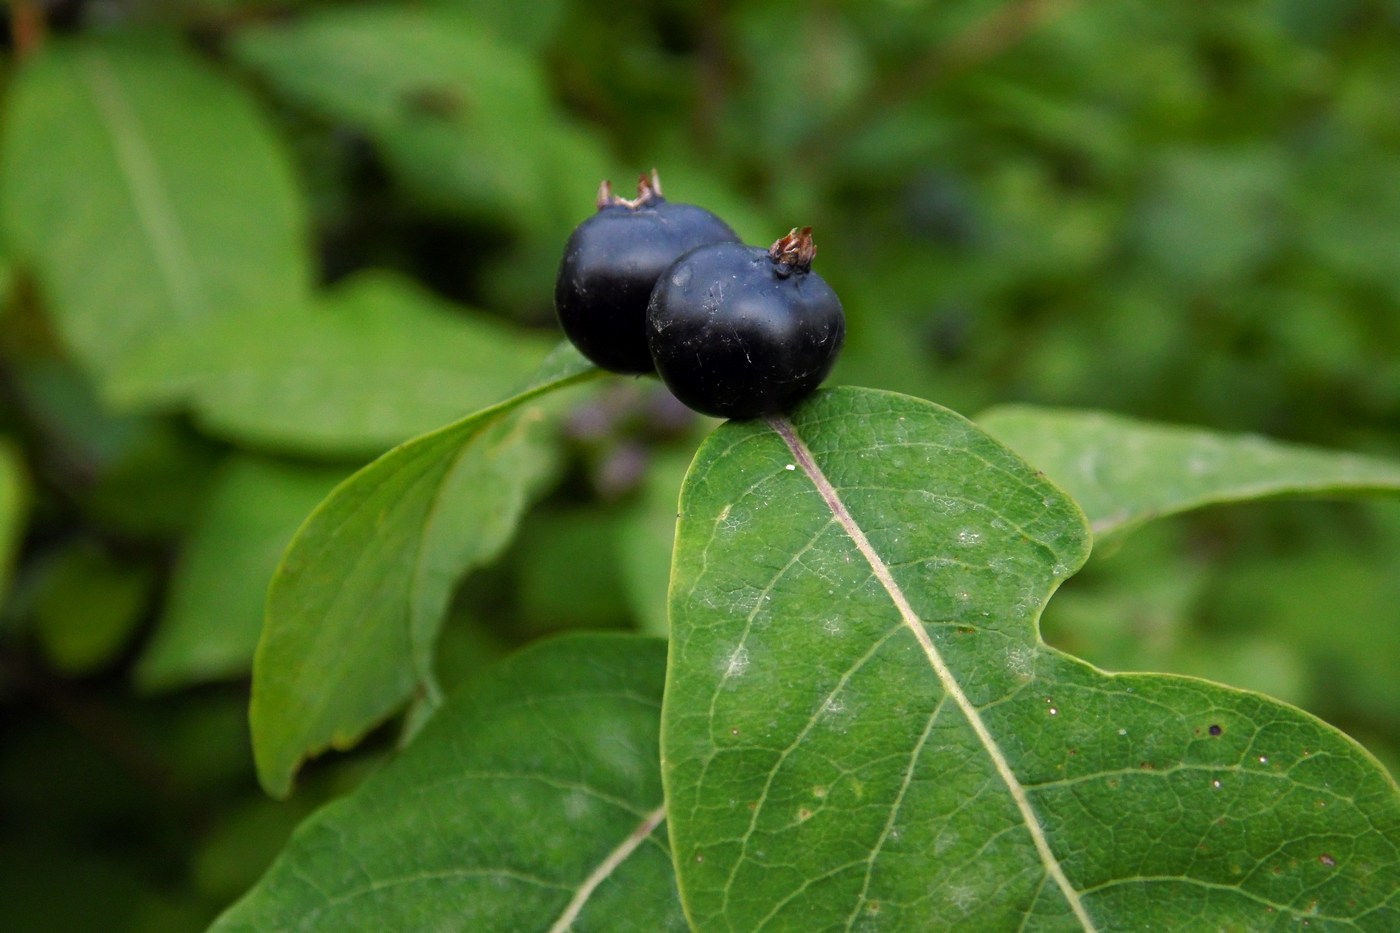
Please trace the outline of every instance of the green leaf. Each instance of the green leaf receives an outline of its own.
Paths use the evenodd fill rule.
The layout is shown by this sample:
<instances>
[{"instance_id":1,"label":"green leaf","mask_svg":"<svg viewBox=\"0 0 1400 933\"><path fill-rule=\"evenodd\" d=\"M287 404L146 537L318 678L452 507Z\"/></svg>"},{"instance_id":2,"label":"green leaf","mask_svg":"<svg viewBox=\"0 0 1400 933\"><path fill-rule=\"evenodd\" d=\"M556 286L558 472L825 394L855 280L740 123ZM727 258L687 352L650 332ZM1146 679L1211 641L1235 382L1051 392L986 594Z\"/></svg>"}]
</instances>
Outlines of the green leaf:
<instances>
[{"instance_id":1,"label":"green leaf","mask_svg":"<svg viewBox=\"0 0 1400 933\"><path fill-rule=\"evenodd\" d=\"M631 620L619 566L618 551L623 534L618 512L597 507L576 509L539 509L524 522L516 547L517 593L522 620L520 630L525 633L572 628L623 627Z\"/></svg>"},{"instance_id":2,"label":"green leaf","mask_svg":"<svg viewBox=\"0 0 1400 933\"><path fill-rule=\"evenodd\" d=\"M146 689L167 689L195 682L247 675L262 627L266 591L284 551L305 518L347 474L347 469L290 464L241 456L224 467L199 522L187 542L171 582L165 610L135 672L137 682Z\"/></svg>"},{"instance_id":3,"label":"green leaf","mask_svg":"<svg viewBox=\"0 0 1400 933\"><path fill-rule=\"evenodd\" d=\"M1352 494L1370 492L1400 492L1400 465L1356 455L1286 444L1255 436L1233 436L1209 431L1142 422L1109 413L1005 405L988 411L976 420L986 430L1040 468L1080 503L1097 538L1125 531L1145 521L1207 505L1289 495Z\"/></svg>"},{"instance_id":4,"label":"green leaf","mask_svg":"<svg viewBox=\"0 0 1400 933\"><path fill-rule=\"evenodd\" d=\"M50 44L20 70L9 100L0 163L0 218L16 258L33 265L61 334L74 355L100 382L122 373L129 355L162 332L207 318L301 301L310 278L304 211L288 165L262 117L237 85L209 70L173 44L110 36Z\"/></svg>"},{"instance_id":5,"label":"green leaf","mask_svg":"<svg viewBox=\"0 0 1400 933\"><path fill-rule=\"evenodd\" d=\"M352 794L309 819L259 884L213 926L217 933L282 929L342 931L348 929L577 930L684 930L664 827L658 756L659 712L666 647L662 640L602 634L565 637L538 644L510 658L450 698L406 751Z\"/></svg>"},{"instance_id":6,"label":"green leaf","mask_svg":"<svg viewBox=\"0 0 1400 933\"><path fill-rule=\"evenodd\" d=\"M565 0L544 0L526 5L503 0L429 0L429 5L462 10L493 29L502 39L533 51L541 50L557 32L565 11Z\"/></svg>"},{"instance_id":7,"label":"green leaf","mask_svg":"<svg viewBox=\"0 0 1400 933\"><path fill-rule=\"evenodd\" d=\"M598 372L566 344L542 365L532 387L501 403L392 450L347 480L311 515L289 547L269 590L266 619L255 657L250 714L258 774L263 787L274 796L286 796L299 761L330 746L344 749L420 690L432 693L431 648L453 585L466 569L491 559L509 539L527 502L551 471L552 449L541 437L546 412L534 400Z\"/></svg>"},{"instance_id":8,"label":"green leaf","mask_svg":"<svg viewBox=\"0 0 1400 933\"><path fill-rule=\"evenodd\" d=\"M26 523L28 504L28 480L17 449L8 437L0 437L0 597L7 591L20 536Z\"/></svg>"},{"instance_id":9,"label":"green leaf","mask_svg":"<svg viewBox=\"0 0 1400 933\"><path fill-rule=\"evenodd\" d=\"M562 237L595 190L606 160L601 146L552 107L546 79L534 61L470 17L452 10L368 5L326 10L286 23L244 31L231 46L235 55L283 92L322 115L362 129L376 142L389 165L421 199L433 206L496 217L531 230L549 229Z\"/></svg>"},{"instance_id":10,"label":"green leaf","mask_svg":"<svg viewBox=\"0 0 1400 933\"><path fill-rule=\"evenodd\" d=\"M393 274L374 272L353 277L307 308L279 308L214 322L155 341L113 391L121 396L146 399L191 397L199 422L211 432L258 445L314 454L378 454L391 445L491 404L522 382L547 354L551 342L435 298L409 280Z\"/></svg>"},{"instance_id":11,"label":"green leaf","mask_svg":"<svg viewBox=\"0 0 1400 933\"><path fill-rule=\"evenodd\" d=\"M649 466L639 496L624 514L617 557L628 602L643 632L663 636L668 635L667 606L672 550L675 537L677 496L690 459L689 455L682 457L678 451L661 454Z\"/></svg>"},{"instance_id":12,"label":"green leaf","mask_svg":"<svg viewBox=\"0 0 1400 933\"><path fill-rule=\"evenodd\" d=\"M126 643L144 614L153 590L154 577L150 567L116 560L91 541L81 540L52 556L39 570L32 594L33 625L38 641L51 664L64 671L77 674L89 673L106 664Z\"/></svg>"},{"instance_id":13,"label":"green leaf","mask_svg":"<svg viewBox=\"0 0 1400 933\"><path fill-rule=\"evenodd\" d=\"M1108 675L1040 643L1036 622L1048 595L1088 557L1090 531L1077 507L1043 476L962 417L928 402L869 389L821 392L786 421L727 423L703 445L683 487L671 597L672 642L663 713L663 778L683 903L696 930L1175 929L1253 928L1308 921L1384 931L1400 922L1400 792L1373 759L1346 737L1304 713L1254 694L1169 675Z\"/></svg>"}]
</instances>

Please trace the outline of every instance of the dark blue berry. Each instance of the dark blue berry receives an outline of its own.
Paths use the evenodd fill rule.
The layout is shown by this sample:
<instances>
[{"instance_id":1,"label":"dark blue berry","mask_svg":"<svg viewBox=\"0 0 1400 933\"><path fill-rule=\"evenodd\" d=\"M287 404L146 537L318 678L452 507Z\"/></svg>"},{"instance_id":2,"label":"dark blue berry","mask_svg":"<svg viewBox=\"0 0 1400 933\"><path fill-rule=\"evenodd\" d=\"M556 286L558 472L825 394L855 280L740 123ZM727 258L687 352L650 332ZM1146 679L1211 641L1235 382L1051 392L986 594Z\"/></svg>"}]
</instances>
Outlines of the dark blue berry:
<instances>
[{"instance_id":1,"label":"dark blue berry","mask_svg":"<svg viewBox=\"0 0 1400 933\"><path fill-rule=\"evenodd\" d=\"M647 340L658 373L673 394L692 409L718 417L747 418L784 412L816 389L833 367L844 340L844 315L840 301L829 285L809 268L815 252L809 228L792 231L768 250L729 243L700 247L684 255L661 276L652 294L647 313Z\"/></svg>"},{"instance_id":2,"label":"dark blue berry","mask_svg":"<svg viewBox=\"0 0 1400 933\"><path fill-rule=\"evenodd\" d=\"M648 177L642 176L635 201L617 198L606 181L599 192L598 212L577 226L566 245L555 288L555 308L564 332L585 357L603 369L621 373L646 373L654 370L644 329L647 303L659 275L681 255L699 246L739 240L733 230L715 215L697 206L664 200L655 171Z\"/></svg>"}]
</instances>

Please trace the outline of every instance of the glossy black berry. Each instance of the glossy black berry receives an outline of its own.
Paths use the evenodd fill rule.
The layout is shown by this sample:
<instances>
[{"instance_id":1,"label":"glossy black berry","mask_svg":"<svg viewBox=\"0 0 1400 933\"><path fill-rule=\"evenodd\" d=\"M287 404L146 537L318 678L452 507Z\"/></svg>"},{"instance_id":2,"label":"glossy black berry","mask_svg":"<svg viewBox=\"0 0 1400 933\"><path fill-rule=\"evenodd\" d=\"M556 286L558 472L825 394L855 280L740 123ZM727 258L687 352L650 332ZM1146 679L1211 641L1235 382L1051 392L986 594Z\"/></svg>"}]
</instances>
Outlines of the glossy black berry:
<instances>
[{"instance_id":1,"label":"glossy black berry","mask_svg":"<svg viewBox=\"0 0 1400 933\"><path fill-rule=\"evenodd\" d=\"M768 250L736 244L719 244L695 249L678 260L658 281L647 310L647 338L657 371L672 393L692 409L718 417L747 418L783 412L816 389L833 367L844 340L844 315L840 301L829 285L809 268L815 252L809 228L792 231Z\"/></svg>"},{"instance_id":2,"label":"glossy black berry","mask_svg":"<svg viewBox=\"0 0 1400 933\"><path fill-rule=\"evenodd\" d=\"M654 370L644 329L647 303L659 275L681 255L701 245L739 241L733 230L715 215L697 206L664 200L655 171L641 179L636 200L617 198L606 181L599 192L598 212L579 225L568 239L556 282L555 307L563 331L584 356L601 368L621 373L645 373Z\"/></svg>"}]
</instances>

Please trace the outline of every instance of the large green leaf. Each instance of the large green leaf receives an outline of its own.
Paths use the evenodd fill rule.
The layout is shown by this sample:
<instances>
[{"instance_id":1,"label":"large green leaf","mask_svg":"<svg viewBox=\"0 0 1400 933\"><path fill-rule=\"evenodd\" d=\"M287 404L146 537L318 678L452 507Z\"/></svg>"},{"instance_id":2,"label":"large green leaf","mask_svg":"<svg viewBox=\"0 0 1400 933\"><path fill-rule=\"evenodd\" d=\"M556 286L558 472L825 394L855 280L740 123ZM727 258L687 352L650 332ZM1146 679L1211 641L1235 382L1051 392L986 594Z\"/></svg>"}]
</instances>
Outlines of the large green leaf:
<instances>
[{"instance_id":1,"label":"large green leaf","mask_svg":"<svg viewBox=\"0 0 1400 933\"><path fill-rule=\"evenodd\" d=\"M283 552L308 513L350 472L348 468L294 464L238 456L222 470L200 520L180 556L159 623L136 669L137 682L149 689L162 689L205 680L245 676L250 668L262 625L266 592Z\"/></svg>"},{"instance_id":2,"label":"large green leaf","mask_svg":"<svg viewBox=\"0 0 1400 933\"><path fill-rule=\"evenodd\" d=\"M599 181L605 161L601 146L552 107L546 79L533 59L500 38L477 19L445 7L359 6L325 10L289 22L243 31L232 46L234 54L286 94L318 113L364 130L376 143L388 163L418 196L432 205L498 217L517 227L566 233Z\"/></svg>"},{"instance_id":3,"label":"large green leaf","mask_svg":"<svg viewBox=\"0 0 1400 933\"><path fill-rule=\"evenodd\" d=\"M404 753L347 798L320 811L297 830L290 844L257 886L213 926L218 933L277 930L599 930L659 931L684 929L664 827L657 748L666 642L633 636L600 634L559 638L530 647L452 695Z\"/></svg>"},{"instance_id":4,"label":"large green leaf","mask_svg":"<svg viewBox=\"0 0 1400 933\"><path fill-rule=\"evenodd\" d=\"M1082 506L1095 535L1101 538L1155 518L1211 504L1297 494L1350 494L1379 491L1400 493L1400 465L1362 456L1282 443L1255 436L1232 436L1215 432L1143 422L1107 413L1004 405L979 416L978 424L1044 471Z\"/></svg>"},{"instance_id":5,"label":"large green leaf","mask_svg":"<svg viewBox=\"0 0 1400 933\"><path fill-rule=\"evenodd\" d=\"M532 387L501 403L392 450L348 479L314 512L289 546L269 591L266 619L255 657L250 714L257 768L263 787L278 797L287 794L300 760L329 746L347 747L420 690L432 695L431 647L453 585L465 569L493 557L508 540L528 499L552 469L552 447L543 439L544 409L528 403L597 372L567 345L545 362Z\"/></svg>"},{"instance_id":6,"label":"large green leaf","mask_svg":"<svg viewBox=\"0 0 1400 933\"><path fill-rule=\"evenodd\" d=\"M820 393L787 420L726 424L701 449L683 488L671 596L672 643L663 714L663 777L683 902L697 930L1245 929L1315 922L1386 931L1400 923L1400 792L1374 759L1344 736L1301 711L1247 692L1169 675L1108 675L1042 644L1036 631L1039 612L1055 587L1086 560L1090 532L1076 505L1037 472L968 421L931 403L883 392L853 389Z\"/></svg>"},{"instance_id":7,"label":"large green leaf","mask_svg":"<svg viewBox=\"0 0 1400 933\"><path fill-rule=\"evenodd\" d=\"M491 404L522 382L547 354L551 342L441 301L402 277L371 271L343 283L308 307L282 308L220 320L155 341L114 389L117 394L148 399L189 397L200 423L215 433L264 446L321 454L377 454L394 444Z\"/></svg>"},{"instance_id":8,"label":"large green leaf","mask_svg":"<svg viewBox=\"0 0 1400 933\"><path fill-rule=\"evenodd\" d=\"M260 115L237 85L207 69L171 43L105 36L73 42L53 42L21 69L8 102L0 174L4 229L17 259L32 263L61 333L77 359L102 381L122 371L128 356L161 332L206 318L302 301L310 276L302 205L286 160Z\"/></svg>"}]
</instances>

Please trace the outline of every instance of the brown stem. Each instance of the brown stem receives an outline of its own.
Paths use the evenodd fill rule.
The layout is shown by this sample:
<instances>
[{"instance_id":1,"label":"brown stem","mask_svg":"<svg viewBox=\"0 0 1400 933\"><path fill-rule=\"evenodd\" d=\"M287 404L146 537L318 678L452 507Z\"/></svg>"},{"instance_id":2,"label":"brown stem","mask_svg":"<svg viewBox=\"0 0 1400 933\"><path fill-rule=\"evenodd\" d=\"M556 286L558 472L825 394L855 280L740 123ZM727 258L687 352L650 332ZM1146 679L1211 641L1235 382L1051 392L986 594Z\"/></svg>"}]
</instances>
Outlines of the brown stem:
<instances>
[{"instance_id":1,"label":"brown stem","mask_svg":"<svg viewBox=\"0 0 1400 933\"><path fill-rule=\"evenodd\" d=\"M47 31L43 8L33 0L11 0L11 34L16 57L21 62L38 50L43 44Z\"/></svg>"}]
</instances>

